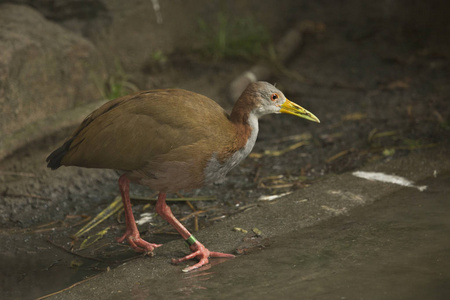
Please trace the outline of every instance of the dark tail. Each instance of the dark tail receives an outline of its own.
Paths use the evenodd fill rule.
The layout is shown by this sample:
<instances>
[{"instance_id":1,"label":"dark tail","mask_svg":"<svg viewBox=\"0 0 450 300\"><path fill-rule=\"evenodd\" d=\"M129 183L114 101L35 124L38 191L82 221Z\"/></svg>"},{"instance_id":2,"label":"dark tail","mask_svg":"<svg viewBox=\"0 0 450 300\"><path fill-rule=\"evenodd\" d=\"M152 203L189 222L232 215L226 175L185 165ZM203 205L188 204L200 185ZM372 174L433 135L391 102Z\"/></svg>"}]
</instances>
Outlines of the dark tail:
<instances>
[{"instance_id":1,"label":"dark tail","mask_svg":"<svg viewBox=\"0 0 450 300\"><path fill-rule=\"evenodd\" d=\"M62 146L58 148L54 151L47 157L46 162L48 162L47 167L52 169L53 171L61 166L61 161L69 150L71 144L73 140L73 138L65 142Z\"/></svg>"}]
</instances>

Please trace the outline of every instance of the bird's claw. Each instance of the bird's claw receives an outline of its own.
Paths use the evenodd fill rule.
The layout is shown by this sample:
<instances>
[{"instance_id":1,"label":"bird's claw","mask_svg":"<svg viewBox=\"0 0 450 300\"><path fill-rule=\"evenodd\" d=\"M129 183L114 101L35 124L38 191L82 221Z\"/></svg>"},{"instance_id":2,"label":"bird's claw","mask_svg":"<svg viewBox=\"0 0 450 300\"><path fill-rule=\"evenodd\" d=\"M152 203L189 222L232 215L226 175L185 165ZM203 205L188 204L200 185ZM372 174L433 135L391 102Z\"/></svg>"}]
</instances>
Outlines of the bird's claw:
<instances>
[{"instance_id":1,"label":"bird's claw","mask_svg":"<svg viewBox=\"0 0 450 300\"><path fill-rule=\"evenodd\" d=\"M231 254L217 252L209 251L204 245L197 241L192 245L190 247L192 253L186 256L179 259L172 259L172 264L177 264L187 260L193 259L195 258L199 260L199 262L191 266L186 267L181 271L188 272L192 270L197 269L209 263L209 258L234 258L235 256Z\"/></svg>"},{"instance_id":2,"label":"bird's claw","mask_svg":"<svg viewBox=\"0 0 450 300\"><path fill-rule=\"evenodd\" d=\"M118 241L117 242L121 243L125 240L129 241L128 242L135 251L145 253L145 255L153 256L153 252L154 248L156 248L162 246L162 244L158 244L150 243L144 240L140 237L139 233L132 233L127 231L122 237L115 239Z\"/></svg>"}]
</instances>

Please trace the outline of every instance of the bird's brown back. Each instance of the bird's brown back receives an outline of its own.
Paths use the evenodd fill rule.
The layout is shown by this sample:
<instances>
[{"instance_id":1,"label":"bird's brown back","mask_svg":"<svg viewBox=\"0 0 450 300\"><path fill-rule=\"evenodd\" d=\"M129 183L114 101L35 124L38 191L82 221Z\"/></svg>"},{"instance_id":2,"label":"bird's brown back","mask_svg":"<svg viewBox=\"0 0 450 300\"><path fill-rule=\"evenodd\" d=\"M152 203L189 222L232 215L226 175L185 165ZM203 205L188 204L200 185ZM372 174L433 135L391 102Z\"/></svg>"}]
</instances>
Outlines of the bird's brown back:
<instances>
[{"instance_id":1,"label":"bird's brown back","mask_svg":"<svg viewBox=\"0 0 450 300\"><path fill-rule=\"evenodd\" d=\"M207 156L215 152L222 152L224 145L231 145L235 134L233 127L226 112L217 104L207 97L188 91L176 89L170 90L155 90L143 92L113 100L105 104L96 110L86 118L69 139L70 145L61 160L61 164L93 168L108 168L129 171L141 168L147 164L164 156L166 160L183 160L192 155ZM195 144L197 147L189 147Z\"/></svg>"}]
</instances>

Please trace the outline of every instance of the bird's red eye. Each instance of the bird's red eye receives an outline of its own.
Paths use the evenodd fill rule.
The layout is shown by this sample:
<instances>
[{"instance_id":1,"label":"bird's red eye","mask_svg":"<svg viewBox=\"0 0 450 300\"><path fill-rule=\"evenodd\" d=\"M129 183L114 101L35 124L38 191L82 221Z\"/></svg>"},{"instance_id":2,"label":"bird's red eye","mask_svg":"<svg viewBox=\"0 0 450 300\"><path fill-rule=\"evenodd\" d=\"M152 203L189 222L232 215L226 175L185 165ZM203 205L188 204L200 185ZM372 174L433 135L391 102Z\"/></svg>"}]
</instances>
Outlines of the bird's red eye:
<instances>
[{"instance_id":1,"label":"bird's red eye","mask_svg":"<svg viewBox=\"0 0 450 300\"><path fill-rule=\"evenodd\" d=\"M273 95L272 93L271 100L273 101L277 100L279 98L278 94L274 93Z\"/></svg>"}]
</instances>

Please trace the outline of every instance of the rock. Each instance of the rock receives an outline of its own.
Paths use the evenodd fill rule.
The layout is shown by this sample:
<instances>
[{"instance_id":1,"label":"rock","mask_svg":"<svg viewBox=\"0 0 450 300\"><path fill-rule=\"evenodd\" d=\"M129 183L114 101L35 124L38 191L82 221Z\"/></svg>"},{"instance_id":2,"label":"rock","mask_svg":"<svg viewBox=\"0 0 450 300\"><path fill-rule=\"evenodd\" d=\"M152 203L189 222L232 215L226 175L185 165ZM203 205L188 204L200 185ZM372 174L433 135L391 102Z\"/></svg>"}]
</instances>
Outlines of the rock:
<instances>
[{"instance_id":1,"label":"rock","mask_svg":"<svg viewBox=\"0 0 450 300\"><path fill-rule=\"evenodd\" d=\"M106 76L100 55L92 43L55 23L47 20L39 13L30 7L11 4L1 4L0 9L0 159L25 143L36 134L27 134L23 129L28 127L30 131L33 123L66 109L101 99L101 88Z\"/></svg>"}]
</instances>

